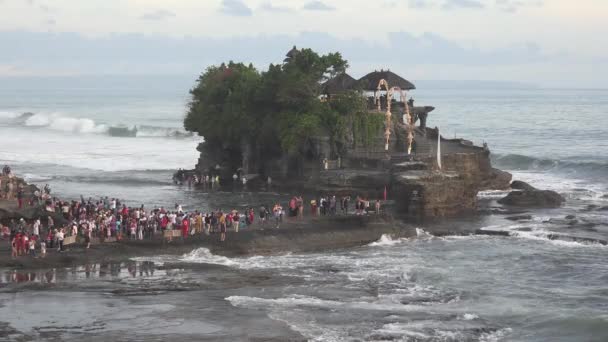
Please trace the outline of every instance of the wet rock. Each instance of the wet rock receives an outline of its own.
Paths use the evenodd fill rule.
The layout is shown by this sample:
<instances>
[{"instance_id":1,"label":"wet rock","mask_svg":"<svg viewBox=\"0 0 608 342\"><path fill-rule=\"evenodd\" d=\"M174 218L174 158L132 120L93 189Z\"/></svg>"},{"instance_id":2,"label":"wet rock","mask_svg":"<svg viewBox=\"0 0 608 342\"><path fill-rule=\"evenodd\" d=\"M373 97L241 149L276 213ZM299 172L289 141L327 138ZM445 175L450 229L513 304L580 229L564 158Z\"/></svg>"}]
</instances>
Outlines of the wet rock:
<instances>
[{"instance_id":1,"label":"wet rock","mask_svg":"<svg viewBox=\"0 0 608 342\"><path fill-rule=\"evenodd\" d=\"M516 190L528 191L532 191L537 190L536 188L525 182L516 180L511 183L511 189Z\"/></svg>"},{"instance_id":2,"label":"wet rock","mask_svg":"<svg viewBox=\"0 0 608 342\"><path fill-rule=\"evenodd\" d=\"M584 208L579 211L583 212L589 212L597 209L600 207L597 205L591 204L589 205L588 205Z\"/></svg>"},{"instance_id":3,"label":"wet rock","mask_svg":"<svg viewBox=\"0 0 608 342\"><path fill-rule=\"evenodd\" d=\"M564 219L552 218L543 222L544 223L554 224L561 225L566 225L571 226L576 225L579 221L576 219Z\"/></svg>"},{"instance_id":4,"label":"wet rock","mask_svg":"<svg viewBox=\"0 0 608 342\"><path fill-rule=\"evenodd\" d=\"M514 191L510 193L505 197L499 200L498 203L505 205L520 207L543 208L556 208L561 206L565 201L564 197L554 191L548 190L525 190L523 191Z\"/></svg>"},{"instance_id":5,"label":"wet rock","mask_svg":"<svg viewBox=\"0 0 608 342\"><path fill-rule=\"evenodd\" d=\"M565 219L570 220L572 220L576 218L576 216L574 215L567 215L565 218Z\"/></svg>"},{"instance_id":6,"label":"wet rock","mask_svg":"<svg viewBox=\"0 0 608 342\"><path fill-rule=\"evenodd\" d=\"M608 211L608 206L604 206L602 207L597 209L597 211Z\"/></svg>"},{"instance_id":7,"label":"wet rock","mask_svg":"<svg viewBox=\"0 0 608 342\"><path fill-rule=\"evenodd\" d=\"M513 216L510 216L505 218L505 219L513 221L527 220L531 220L532 218L532 216L530 215L517 215Z\"/></svg>"}]
</instances>

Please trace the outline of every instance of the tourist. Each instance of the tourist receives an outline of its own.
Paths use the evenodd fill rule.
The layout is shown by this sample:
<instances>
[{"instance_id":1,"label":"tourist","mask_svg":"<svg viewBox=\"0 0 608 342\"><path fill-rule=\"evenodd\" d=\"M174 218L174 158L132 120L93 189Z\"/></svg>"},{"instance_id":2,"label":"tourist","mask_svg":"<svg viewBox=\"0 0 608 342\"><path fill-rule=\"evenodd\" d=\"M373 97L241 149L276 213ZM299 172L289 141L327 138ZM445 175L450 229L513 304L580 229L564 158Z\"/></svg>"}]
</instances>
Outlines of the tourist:
<instances>
[{"instance_id":1,"label":"tourist","mask_svg":"<svg viewBox=\"0 0 608 342\"><path fill-rule=\"evenodd\" d=\"M316 199L313 198L310 202L311 214L312 216L316 216L317 214L317 203Z\"/></svg>"},{"instance_id":2,"label":"tourist","mask_svg":"<svg viewBox=\"0 0 608 342\"><path fill-rule=\"evenodd\" d=\"M233 228L236 233L240 232L239 231L240 219L240 215L239 217L238 211L234 211L232 216Z\"/></svg>"},{"instance_id":3,"label":"tourist","mask_svg":"<svg viewBox=\"0 0 608 342\"><path fill-rule=\"evenodd\" d=\"M23 201L24 193L22 188L20 186L17 192L17 194L18 208L21 209L23 208Z\"/></svg>"},{"instance_id":4,"label":"tourist","mask_svg":"<svg viewBox=\"0 0 608 342\"><path fill-rule=\"evenodd\" d=\"M297 214L298 219L303 220L304 205L304 201L301 195L296 198L296 204L298 213Z\"/></svg>"},{"instance_id":5,"label":"tourist","mask_svg":"<svg viewBox=\"0 0 608 342\"><path fill-rule=\"evenodd\" d=\"M40 224L41 226L40 218L37 218L35 222L33 223L32 227L33 231L33 235L37 238L39 237L40 233Z\"/></svg>"},{"instance_id":6,"label":"tourist","mask_svg":"<svg viewBox=\"0 0 608 342\"><path fill-rule=\"evenodd\" d=\"M380 201L378 200L376 200L375 205L375 211L376 215L379 215L380 213Z\"/></svg>"},{"instance_id":7,"label":"tourist","mask_svg":"<svg viewBox=\"0 0 608 342\"><path fill-rule=\"evenodd\" d=\"M218 212L219 217L220 235L220 241L223 242L225 241L226 235L226 217L221 211L219 214Z\"/></svg>"},{"instance_id":8,"label":"tourist","mask_svg":"<svg viewBox=\"0 0 608 342\"><path fill-rule=\"evenodd\" d=\"M18 238L16 234L12 237L11 242L11 256L14 260L18 255Z\"/></svg>"},{"instance_id":9,"label":"tourist","mask_svg":"<svg viewBox=\"0 0 608 342\"><path fill-rule=\"evenodd\" d=\"M41 241L40 244L40 254L42 258L45 258L46 256L46 243L45 241Z\"/></svg>"},{"instance_id":10,"label":"tourist","mask_svg":"<svg viewBox=\"0 0 608 342\"><path fill-rule=\"evenodd\" d=\"M84 248L89 249L90 249L91 241L91 227L88 225L87 225L83 232L84 232L84 238L86 247ZM109 232L109 229L108 230Z\"/></svg>"},{"instance_id":11,"label":"tourist","mask_svg":"<svg viewBox=\"0 0 608 342\"><path fill-rule=\"evenodd\" d=\"M266 221L266 216L267 210L265 206L263 205L262 205L259 210L260 224L260 225L264 226Z\"/></svg>"},{"instance_id":12,"label":"tourist","mask_svg":"<svg viewBox=\"0 0 608 342\"><path fill-rule=\"evenodd\" d=\"M36 245L36 241L34 237L32 235L32 237L29 241L29 253L32 257L36 258L36 250L35 252Z\"/></svg>"},{"instance_id":13,"label":"tourist","mask_svg":"<svg viewBox=\"0 0 608 342\"><path fill-rule=\"evenodd\" d=\"M58 252L63 252L64 250L64 237L65 233L63 228L60 228L55 235L56 239L58 243Z\"/></svg>"},{"instance_id":14,"label":"tourist","mask_svg":"<svg viewBox=\"0 0 608 342\"><path fill-rule=\"evenodd\" d=\"M182 231L182 238L185 239L188 237L189 233L189 228L190 222L187 216L183 218L181 227Z\"/></svg>"}]
</instances>

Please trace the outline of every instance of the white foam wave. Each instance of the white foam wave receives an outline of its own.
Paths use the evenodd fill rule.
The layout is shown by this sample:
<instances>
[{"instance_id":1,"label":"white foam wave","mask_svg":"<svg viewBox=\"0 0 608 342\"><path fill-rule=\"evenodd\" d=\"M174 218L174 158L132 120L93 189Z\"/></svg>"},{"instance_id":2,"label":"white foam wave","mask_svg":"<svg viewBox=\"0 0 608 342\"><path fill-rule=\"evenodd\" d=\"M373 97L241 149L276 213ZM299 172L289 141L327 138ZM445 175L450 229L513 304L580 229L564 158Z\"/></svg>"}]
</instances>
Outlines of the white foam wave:
<instances>
[{"instance_id":1,"label":"white foam wave","mask_svg":"<svg viewBox=\"0 0 608 342\"><path fill-rule=\"evenodd\" d=\"M606 248L607 246L594 242L571 241L560 239L553 239L549 237L554 233L550 231L534 231L530 232L524 231L517 231L515 232L510 232L510 236L518 238L538 241L545 242L552 244L556 246L574 248Z\"/></svg>"},{"instance_id":2,"label":"white foam wave","mask_svg":"<svg viewBox=\"0 0 608 342\"><path fill-rule=\"evenodd\" d=\"M391 235L387 234L383 234L379 240L375 242L368 244L368 246L375 247L387 246L391 246L402 243L403 242L407 240L408 239L394 239Z\"/></svg>"},{"instance_id":3,"label":"white foam wave","mask_svg":"<svg viewBox=\"0 0 608 342\"><path fill-rule=\"evenodd\" d=\"M504 328L506 329L501 329L491 333L485 333L480 336L480 342L497 342L503 340L506 336L512 332L512 328Z\"/></svg>"},{"instance_id":4,"label":"white foam wave","mask_svg":"<svg viewBox=\"0 0 608 342\"><path fill-rule=\"evenodd\" d=\"M239 264L235 261L229 258L223 256L219 256L211 253L209 249L205 248L199 248L191 252L182 256L181 261L196 263L200 263L215 264L229 266L238 266Z\"/></svg>"},{"instance_id":5,"label":"white foam wave","mask_svg":"<svg viewBox=\"0 0 608 342\"><path fill-rule=\"evenodd\" d=\"M538 222L529 225L525 224L518 224L506 226L490 226L481 228L481 230L492 231L500 231L507 232L511 237L544 242L552 244L557 246L564 247L578 248L582 247L601 248L605 248L608 247L599 243L578 241L570 241L562 239L550 238L558 233L548 230L542 227L542 223ZM525 232L522 228L528 229Z\"/></svg>"},{"instance_id":6,"label":"white foam wave","mask_svg":"<svg viewBox=\"0 0 608 342\"><path fill-rule=\"evenodd\" d=\"M300 295L291 295L293 296L278 298L266 298L243 296L232 296L224 298L234 306L239 307L250 307L254 306L266 307L270 306L277 307L313 307L348 310L351 309L359 309L380 311L409 312L422 309L424 306L416 305L410 305L386 303L380 303L360 301L344 302L323 299L315 297Z\"/></svg>"},{"instance_id":7,"label":"white foam wave","mask_svg":"<svg viewBox=\"0 0 608 342\"><path fill-rule=\"evenodd\" d=\"M474 314L466 313L460 317L459 318L459 319L468 321L472 320L479 319L479 316Z\"/></svg>"},{"instance_id":8,"label":"white foam wave","mask_svg":"<svg viewBox=\"0 0 608 342\"><path fill-rule=\"evenodd\" d=\"M416 233L418 238L432 238L435 237L431 234L425 231L424 229L420 228L416 228Z\"/></svg>"},{"instance_id":9,"label":"white foam wave","mask_svg":"<svg viewBox=\"0 0 608 342\"><path fill-rule=\"evenodd\" d=\"M60 113L37 113L26 119L25 126L32 127L45 127L52 130L58 131L78 133L103 133L107 131L108 127L102 124L100 125L96 124L94 120L87 118L77 118L66 116Z\"/></svg>"}]
</instances>

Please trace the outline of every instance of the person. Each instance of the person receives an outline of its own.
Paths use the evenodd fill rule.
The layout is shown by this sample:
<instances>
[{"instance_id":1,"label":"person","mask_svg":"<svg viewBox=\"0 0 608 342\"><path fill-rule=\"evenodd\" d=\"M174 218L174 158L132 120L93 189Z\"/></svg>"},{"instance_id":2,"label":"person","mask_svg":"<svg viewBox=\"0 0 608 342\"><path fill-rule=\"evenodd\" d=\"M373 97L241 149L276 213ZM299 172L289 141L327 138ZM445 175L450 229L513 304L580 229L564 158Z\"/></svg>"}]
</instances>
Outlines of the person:
<instances>
[{"instance_id":1,"label":"person","mask_svg":"<svg viewBox=\"0 0 608 342\"><path fill-rule=\"evenodd\" d=\"M378 216L380 213L380 201L378 200L376 200L375 205L375 212Z\"/></svg>"},{"instance_id":2,"label":"person","mask_svg":"<svg viewBox=\"0 0 608 342\"><path fill-rule=\"evenodd\" d=\"M39 237L40 233L40 224L41 226L40 218L37 218L32 227L33 229L33 235L37 238Z\"/></svg>"},{"instance_id":3,"label":"person","mask_svg":"<svg viewBox=\"0 0 608 342\"><path fill-rule=\"evenodd\" d=\"M46 256L46 243L45 241L41 241L40 244L40 253L42 258L45 258Z\"/></svg>"},{"instance_id":4,"label":"person","mask_svg":"<svg viewBox=\"0 0 608 342\"><path fill-rule=\"evenodd\" d=\"M89 225L88 224L86 228L84 231L84 236L86 247L86 249L88 249L90 248L91 240L91 229ZM108 231L110 230L108 227Z\"/></svg>"},{"instance_id":5,"label":"person","mask_svg":"<svg viewBox=\"0 0 608 342\"><path fill-rule=\"evenodd\" d=\"M303 220L304 205L304 201L301 195L296 198L297 216L299 220Z\"/></svg>"},{"instance_id":6,"label":"person","mask_svg":"<svg viewBox=\"0 0 608 342\"><path fill-rule=\"evenodd\" d=\"M63 252L64 250L64 237L65 233L63 228L61 228L55 235L58 242L58 252Z\"/></svg>"},{"instance_id":7,"label":"person","mask_svg":"<svg viewBox=\"0 0 608 342\"><path fill-rule=\"evenodd\" d=\"M247 225L249 226L253 224L254 222L255 216L253 207L249 209Z\"/></svg>"},{"instance_id":8,"label":"person","mask_svg":"<svg viewBox=\"0 0 608 342\"><path fill-rule=\"evenodd\" d=\"M33 236L29 241L29 253L32 257L36 258L36 249L35 251L36 245L36 241Z\"/></svg>"},{"instance_id":9,"label":"person","mask_svg":"<svg viewBox=\"0 0 608 342\"><path fill-rule=\"evenodd\" d=\"M220 215L219 219L220 225L220 241L223 242L225 241L226 237L226 216L221 212L217 215Z\"/></svg>"},{"instance_id":10,"label":"person","mask_svg":"<svg viewBox=\"0 0 608 342\"><path fill-rule=\"evenodd\" d=\"M185 216L182 221L182 236L185 240L188 236L189 232L189 224L190 224L189 220L187 216Z\"/></svg>"},{"instance_id":11,"label":"person","mask_svg":"<svg viewBox=\"0 0 608 342\"><path fill-rule=\"evenodd\" d=\"M23 208L23 199L24 195L23 190L22 188L19 188L17 192L17 194L18 208L21 209Z\"/></svg>"},{"instance_id":12,"label":"person","mask_svg":"<svg viewBox=\"0 0 608 342\"><path fill-rule=\"evenodd\" d=\"M262 205L259 210L260 223L263 227L265 225L266 219L266 211L267 211L265 206L263 205Z\"/></svg>"},{"instance_id":13,"label":"person","mask_svg":"<svg viewBox=\"0 0 608 342\"><path fill-rule=\"evenodd\" d=\"M297 201L296 197L292 197L290 201L289 202L289 217L296 217L297 215Z\"/></svg>"},{"instance_id":14,"label":"person","mask_svg":"<svg viewBox=\"0 0 608 342\"><path fill-rule=\"evenodd\" d=\"M280 228L281 218L282 212L282 208L277 202L273 208L273 213L275 220L275 227L276 229Z\"/></svg>"},{"instance_id":15,"label":"person","mask_svg":"<svg viewBox=\"0 0 608 342\"><path fill-rule=\"evenodd\" d=\"M14 260L18 255L18 237L16 233L12 238L11 241L11 256Z\"/></svg>"},{"instance_id":16,"label":"person","mask_svg":"<svg viewBox=\"0 0 608 342\"><path fill-rule=\"evenodd\" d=\"M238 211L234 211L232 219L233 223L233 227L236 233L237 232L238 234L239 230L240 218Z\"/></svg>"},{"instance_id":17,"label":"person","mask_svg":"<svg viewBox=\"0 0 608 342\"><path fill-rule=\"evenodd\" d=\"M312 216L316 216L317 212L317 203L316 199L312 199L310 202L311 214Z\"/></svg>"}]
</instances>

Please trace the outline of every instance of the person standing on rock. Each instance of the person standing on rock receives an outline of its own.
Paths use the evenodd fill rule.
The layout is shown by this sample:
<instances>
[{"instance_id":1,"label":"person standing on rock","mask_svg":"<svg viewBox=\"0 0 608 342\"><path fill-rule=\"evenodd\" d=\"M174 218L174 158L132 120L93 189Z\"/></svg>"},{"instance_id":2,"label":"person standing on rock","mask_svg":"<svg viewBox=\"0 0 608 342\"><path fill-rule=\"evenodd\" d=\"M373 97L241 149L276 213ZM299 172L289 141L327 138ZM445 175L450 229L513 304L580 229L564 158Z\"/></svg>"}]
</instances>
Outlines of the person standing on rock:
<instances>
[{"instance_id":1,"label":"person standing on rock","mask_svg":"<svg viewBox=\"0 0 608 342\"><path fill-rule=\"evenodd\" d=\"M19 188L17 192L17 194L18 208L21 209L23 208L23 201L24 193L22 188Z\"/></svg>"},{"instance_id":2,"label":"person standing on rock","mask_svg":"<svg viewBox=\"0 0 608 342\"><path fill-rule=\"evenodd\" d=\"M64 238L65 232L63 228L61 228L56 234L55 236L57 240L58 244L58 252L63 252L64 250L63 245L64 247Z\"/></svg>"},{"instance_id":3,"label":"person standing on rock","mask_svg":"<svg viewBox=\"0 0 608 342\"><path fill-rule=\"evenodd\" d=\"M39 217L33 224L33 235L37 238L39 238L40 234L40 227L41 223Z\"/></svg>"}]
</instances>

